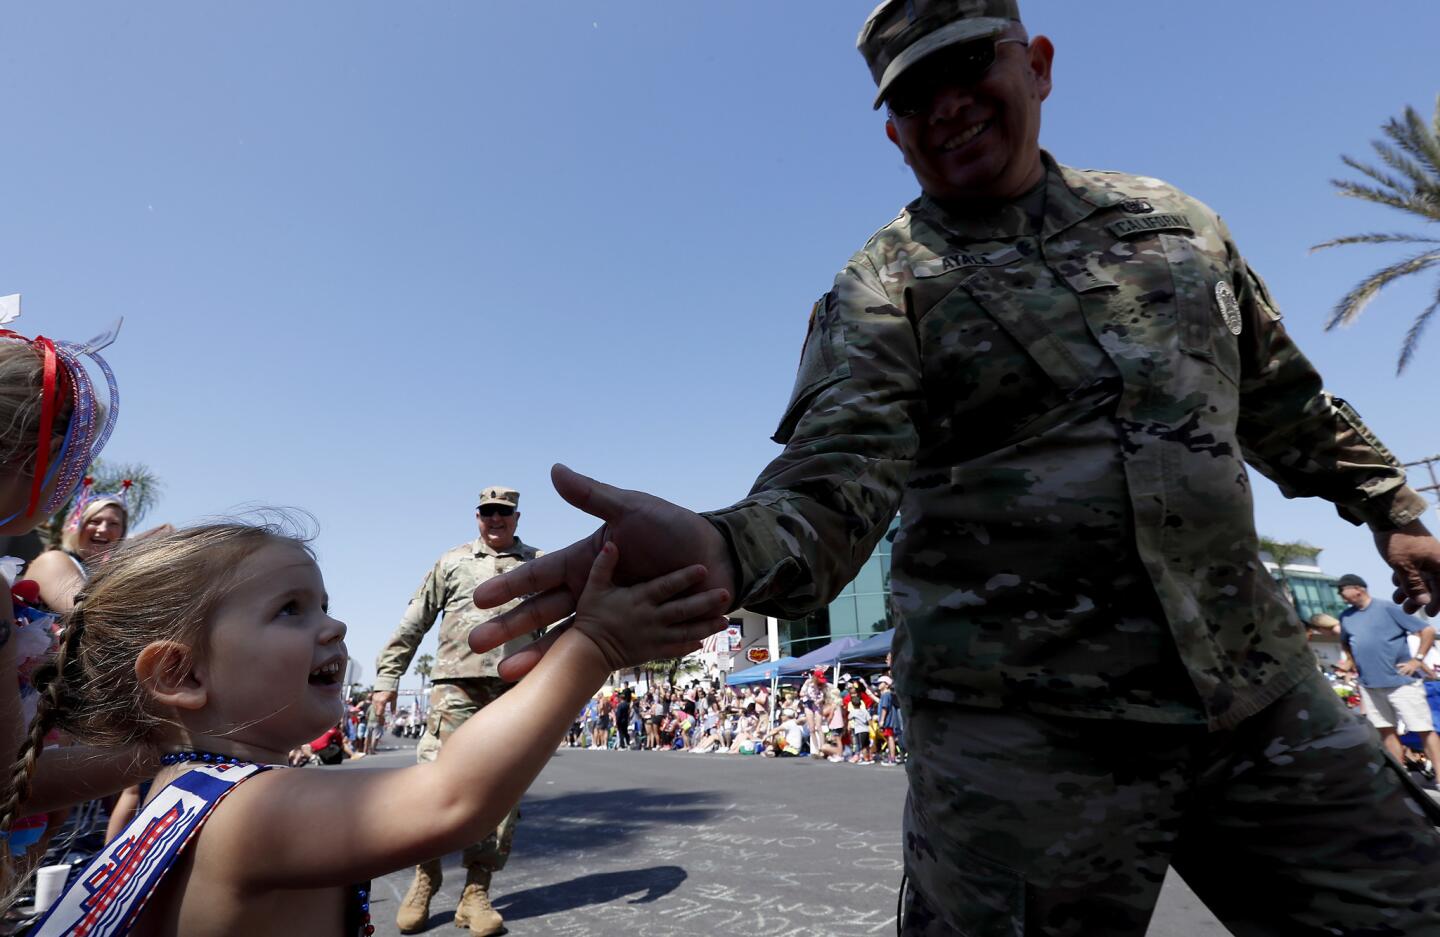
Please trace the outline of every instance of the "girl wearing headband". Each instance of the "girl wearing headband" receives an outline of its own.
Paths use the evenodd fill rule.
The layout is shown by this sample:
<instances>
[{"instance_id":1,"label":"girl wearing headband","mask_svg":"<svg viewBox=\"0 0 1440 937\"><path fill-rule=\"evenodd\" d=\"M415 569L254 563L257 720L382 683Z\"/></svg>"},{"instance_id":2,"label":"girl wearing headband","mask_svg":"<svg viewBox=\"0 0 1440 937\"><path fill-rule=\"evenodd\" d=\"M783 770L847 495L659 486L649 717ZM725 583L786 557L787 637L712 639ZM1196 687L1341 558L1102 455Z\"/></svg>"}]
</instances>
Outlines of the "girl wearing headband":
<instances>
[{"instance_id":1,"label":"girl wearing headband","mask_svg":"<svg viewBox=\"0 0 1440 937\"><path fill-rule=\"evenodd\" d=\"M33 529L66 501L109 436L119 409L113 374L98 353L114 334L80 345L39 336L32 339L6 328L0 328L0 535L17 536ZM0 601L0 741L11 754L19 749L26 721L18 680L7 676L35 666L50 644L50 617L37 612L38 592L33 583L3 583L12 601ZM32 795L23 806L23 813L38 814L118 790L153 769L133 751L103 753L90 749L57 750L55 759L33 779ZM0 842L0 910L9 905L16 887L15 863L44 831L44 823L31 824ZM0 326L9 325L19 299L0 296ZM94 362L109 392L103 404L84 362ZM0 778L0 789L10 790L9 778Z\"/></svg>"},{"instance_id":2,"label":"girl wearing headband","mask_svg":"<svg viewBox=\"0 0 1440 937\"><path fill-rule=\"evenodd\" d=\"M81 483L86 470L108 440L118 414L118 391L111 368L97 352L113 339L113 332L84 344L56 341L42 335L31 339L9 329L0 329L0 455L4 471L0 475L0 535L26 533L60 508ZM102 406L84 361L88 357L102 373L108 390L109 406Z\"/></svg>"},{"instance_id":3,"label":"girl wearing headband","mask_svg":"<svg viewBox=\"0 0 1440 937\"><path fill-rule=\"evenodd\" d=\"M90 490L91 480L86 478L57 548L47 550L32 561L26 570L26 577L38 584L40 601L47 610L62 613L70 609L75 595L83 590L91 565L101 560L111 547L124 539L128 526L128 506L124 498L117 494L94 495Z\"/></svg>"},{"instance_id":4,"label":"girl wearing headband","mask_svg":"<svg viewBox=\"0 0 1440 937\"><path fill-rule=\"evenodd\" d=\"M93 479L85 477L61 535L58 547L40 554L27 568L25 576L38 584L41 603L46 610L62 613L70 609L74 595L82 591L92 571L114 547L127 537L130 520L131 479L124 479L116 491L108 493L95 493ZM173 532L171 525L164 524L136 535L139 539Z\"/></svg>"}]
</instances>

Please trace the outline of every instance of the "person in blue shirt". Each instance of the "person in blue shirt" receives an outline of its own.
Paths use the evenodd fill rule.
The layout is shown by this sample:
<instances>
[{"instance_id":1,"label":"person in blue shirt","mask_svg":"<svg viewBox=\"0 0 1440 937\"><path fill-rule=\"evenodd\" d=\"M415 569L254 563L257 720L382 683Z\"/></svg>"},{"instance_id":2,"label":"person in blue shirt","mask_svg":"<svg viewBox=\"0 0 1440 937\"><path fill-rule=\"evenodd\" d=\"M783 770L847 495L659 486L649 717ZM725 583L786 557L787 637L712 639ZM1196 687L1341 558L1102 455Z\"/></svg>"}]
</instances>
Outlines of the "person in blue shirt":
<instances>
[{"instance_id":1,"label":"person in blue shirt","mask_svg":"<svg viewBox=\"0 0 1440 937\"><path fill-rule=\"evenodd\" d=\"M1436 736L1422 678L1435 679L1435 674L1422 662L1435 640L1436 630L1392 603L1372 597L1363 578L1349 573L1338 580L1337 587L1343 600L1351 606L1340 615L1341 639L1358 673L1360 690L1367 718L1379 731L1387 751L1403 764L1402 749L1397 733L1397 722L1403 722L1407 730L1419 734L1431 766L1440 767L1440 739ZM1407 635L1418 634L1419 647L1412 656Z\"/></svg>"},{"instance_id":2,"label":"person in blue shirt","mask_svg":"<svg viewBox=\"0 0 1440 937\"><path fill-rule=\"evenodd\" d=\"M586 705L582 714L582 721L584 726L585 736L589 738L588 749L595 749L599 747L595 744L597 723L599 714L599 700L592 698Z\"/></svg>"},{"instance_id":3,"label":"person in blue shirt","mask_svg":"<svg viewBox=\"0 0 1440 937\"><path fill-rule=\"evenodd\" d=\"M892 687L893 679L886 674L879 677L877 682L880 692L878 711L878 718L881 735L884 740L886 752L882 765L897 765L897 743L896 738L899 733L901 716Z\"/></svg>"}]
</instances>

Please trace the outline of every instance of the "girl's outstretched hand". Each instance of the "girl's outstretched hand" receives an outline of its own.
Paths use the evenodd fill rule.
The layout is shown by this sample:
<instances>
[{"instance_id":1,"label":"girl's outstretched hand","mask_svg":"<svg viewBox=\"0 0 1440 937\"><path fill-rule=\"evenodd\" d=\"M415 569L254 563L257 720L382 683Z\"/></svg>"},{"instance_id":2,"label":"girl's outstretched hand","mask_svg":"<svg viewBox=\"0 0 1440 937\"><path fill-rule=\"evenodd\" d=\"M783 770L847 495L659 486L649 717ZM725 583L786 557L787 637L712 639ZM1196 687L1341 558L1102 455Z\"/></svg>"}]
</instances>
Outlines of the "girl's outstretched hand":
<instances>
[{"instance_id":1,"label":"girl's outstretched hand","mask_svg":"<svg viewBox=\"0 0 1440 937\"><path fill-rule=\"evenodd\" d=\"M720 587L693 595L682 595L703 581L707 573L705 566L693 565L629 587L617 586L612 579L620 557L617 544L608 541L596 555L570 627L584 634L597 645L612 669L633 666L658 658L679 657L699 649L704 638L728 626L725 615L731 600L729 591Z\"/></svg>"}]
</instances>

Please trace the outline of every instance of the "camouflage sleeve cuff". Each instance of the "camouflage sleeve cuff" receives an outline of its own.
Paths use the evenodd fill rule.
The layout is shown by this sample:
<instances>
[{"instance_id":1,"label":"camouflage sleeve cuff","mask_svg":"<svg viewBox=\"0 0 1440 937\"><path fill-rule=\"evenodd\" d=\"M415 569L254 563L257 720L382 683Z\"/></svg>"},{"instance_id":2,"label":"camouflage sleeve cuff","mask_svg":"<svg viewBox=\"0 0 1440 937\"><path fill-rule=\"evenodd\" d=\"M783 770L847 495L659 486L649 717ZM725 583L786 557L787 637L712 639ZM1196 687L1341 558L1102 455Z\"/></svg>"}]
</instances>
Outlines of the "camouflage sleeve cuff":
<instances>
[{"instance_id":1,"label":"camouflage sleeve cuff","mask_svg":"<svg viewBox=\"0 0 1440 937\"><path fill-rule=\"evenodd\" d=\"M381 675L376 675L371 688L375 691L394 691L398 690L399 680L399 676Z\"/></svg>"},{"instance_id":2,"label":"camouflage sleeve cuff","mask_svg":"<svg viewBox=\"0 0 1440 937\"><path fill-rule=\"evenodd\" d=\"M801 606L781 604L786 599L794 600L796 591L808 594L812 590L800 588L805 576L804 567L782 540L783 536L771 511L764 505L751 502L701 514L722 534L728 544L735 573L736 607L786 618L799 618L805 613Z\"/></svg>"},{"instance_id":3,"label":"camouflage sleeve cuff","mask_svg":"<svg viewBox=\"0 0 1440 937\"><path fill-rule=\"evenodd\" d=\"M1356 503L1338 506L1338 510L1342 517L1357 525L1366 524L1377 530L1389 530L1398 528L1423 517L1431 505L1424 497L1408 486L1401 486L1381 495Z\"/></svg>"}]
</instances>

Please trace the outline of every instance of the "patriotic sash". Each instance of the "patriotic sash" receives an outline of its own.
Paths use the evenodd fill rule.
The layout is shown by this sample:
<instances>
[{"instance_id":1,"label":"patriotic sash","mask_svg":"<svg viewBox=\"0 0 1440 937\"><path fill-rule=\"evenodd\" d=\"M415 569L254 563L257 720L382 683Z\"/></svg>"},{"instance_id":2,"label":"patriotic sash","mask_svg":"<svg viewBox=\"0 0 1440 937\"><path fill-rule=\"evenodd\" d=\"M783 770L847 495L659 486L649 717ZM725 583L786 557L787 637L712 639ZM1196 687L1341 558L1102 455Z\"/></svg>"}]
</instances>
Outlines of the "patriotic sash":
<instances>
[{"instance_id":1,"label":"patriotic sash","mask_svg":"<svg viewBox=\"0 0 1440 937\"><path fill-rule=\"evenodd\" d=\"M29 933L29 937L122 937L130 932L152 894L217 805L241 782L271 768L265 764L198 766L178 778L156 795L131 823L88 864L81 875Z\"/></svg>"}]
</instances>

